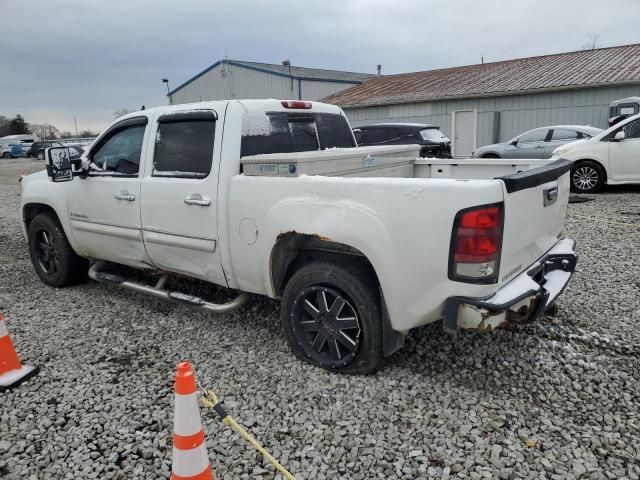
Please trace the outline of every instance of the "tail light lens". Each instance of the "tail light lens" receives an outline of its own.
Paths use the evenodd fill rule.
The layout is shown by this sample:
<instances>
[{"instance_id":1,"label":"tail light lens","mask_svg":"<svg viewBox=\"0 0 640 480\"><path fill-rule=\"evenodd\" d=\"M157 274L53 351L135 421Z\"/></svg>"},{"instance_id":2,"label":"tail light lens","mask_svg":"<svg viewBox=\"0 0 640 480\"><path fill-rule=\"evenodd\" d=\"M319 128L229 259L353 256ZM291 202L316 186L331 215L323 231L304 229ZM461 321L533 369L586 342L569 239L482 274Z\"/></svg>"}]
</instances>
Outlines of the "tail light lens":
<instances>
[{"instance_id":1,"label":"tail light lens","mask_svg":"<svg viewBox=\"0 0 640 480\"><path fill-rule=\"evenodd\" d=\"M462 210L456 215L452 235L449 268L449 278L453 280L472 283L496 283L498 279L498 274L503 232L503 203Z\"/></svg>"},{"instance_id":2,"label":"tail light lens","mask_svg":"<svg viewBox=\"0 0 640 480\"><path fill-rule=\"evenodd\" d=\"M281 101L281 105L285 108L294 109L309 109L313 108L311 102L303 101L283 100L285 101Z\"/></svg>"}]
</instances>

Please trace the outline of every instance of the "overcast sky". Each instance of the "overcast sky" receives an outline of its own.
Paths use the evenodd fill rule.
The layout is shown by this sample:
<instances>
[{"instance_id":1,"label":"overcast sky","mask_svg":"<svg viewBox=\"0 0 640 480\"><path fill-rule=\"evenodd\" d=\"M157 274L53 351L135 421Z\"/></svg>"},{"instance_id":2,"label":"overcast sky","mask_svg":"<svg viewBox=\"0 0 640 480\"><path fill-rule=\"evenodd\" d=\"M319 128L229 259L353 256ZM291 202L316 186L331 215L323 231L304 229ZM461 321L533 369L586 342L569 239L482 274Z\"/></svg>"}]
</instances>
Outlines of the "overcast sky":
<instances>
[{"instance_id":1,"label":"overcast sky","mask_svg":"<svg viewBox=\"0 0 640 480\"><path fill-rule=\"evenodd\" d=\"M50 123L62 130L73 130L73 115L77 116L79 129L103 129L113 118L114 110L166 104L166 88L160 78L168 76L172 88L226 55L232 59L277 63L289 58L294 65L375 73L376 64L382 64L383 74L396 73L479 63L482 54L486 62L581 49L591 34L599 35L598 46L640 43L640 1L548 0L278 0L267 1L213 0L0 0L0 66L0 114L11 117L20 112L29 123Z\"/></svg>"}]
</instances>

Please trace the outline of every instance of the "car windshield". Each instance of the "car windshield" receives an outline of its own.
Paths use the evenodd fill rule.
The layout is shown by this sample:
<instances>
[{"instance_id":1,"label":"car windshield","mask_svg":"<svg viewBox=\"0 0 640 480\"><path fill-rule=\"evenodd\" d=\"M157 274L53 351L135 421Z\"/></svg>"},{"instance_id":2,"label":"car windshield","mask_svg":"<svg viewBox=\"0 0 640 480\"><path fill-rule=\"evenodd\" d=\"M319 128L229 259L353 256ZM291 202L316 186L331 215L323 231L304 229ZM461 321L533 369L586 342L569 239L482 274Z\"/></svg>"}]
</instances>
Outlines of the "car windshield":
<instances>
[{"instance_id":1,"label":"car windshield","mask_svg":"<svg viewBox=\"0 0 640 480\"><path fill-rule=\"evenodd\" d=\"M420 130L420 135L422 139L427 141L442 142L448 142L449 138L444 135L439 129L435 128L424 129Z\"/></svg>"}]
</instances>

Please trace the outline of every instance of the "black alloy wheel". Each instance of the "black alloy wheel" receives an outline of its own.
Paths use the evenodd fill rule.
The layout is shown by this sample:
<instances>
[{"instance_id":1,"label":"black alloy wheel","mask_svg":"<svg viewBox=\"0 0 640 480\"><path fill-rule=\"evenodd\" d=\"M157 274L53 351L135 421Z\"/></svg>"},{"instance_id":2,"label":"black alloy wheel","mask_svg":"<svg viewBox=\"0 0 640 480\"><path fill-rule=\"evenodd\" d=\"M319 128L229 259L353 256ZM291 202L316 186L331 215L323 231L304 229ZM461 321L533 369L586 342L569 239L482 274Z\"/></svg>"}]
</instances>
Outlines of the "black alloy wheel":
<instances>
[{"instance_id":1,"label":"black alloy wheel","mask_svg":"<svg viewBox=\"0 0 640 480\"><path fill-rule=\"evenodd\" d=\"M35 247L36 258L39 265L42 270L46 275L51 276L55 275L59 269L59 262L60 262L58 246L54 236L51 232L44 228L41 228L36 232L35 237L36 242Z\"/></svg>"},{"instance_id":2,"label":"black alloy wheel","mask_svg":"<svg viewBox=\"0 0 640 480\"><path fill-rule=\"evenodd\" d=\"M320 364L331 365L336 368L348 365L358 353L360 343L361 331L360 324L356 310L344 293L334 288L323 286L311 286L301 291L294 301L293 315L300 328L294 330L294 335L306 352Z\"/></svg>"}]
</instances>

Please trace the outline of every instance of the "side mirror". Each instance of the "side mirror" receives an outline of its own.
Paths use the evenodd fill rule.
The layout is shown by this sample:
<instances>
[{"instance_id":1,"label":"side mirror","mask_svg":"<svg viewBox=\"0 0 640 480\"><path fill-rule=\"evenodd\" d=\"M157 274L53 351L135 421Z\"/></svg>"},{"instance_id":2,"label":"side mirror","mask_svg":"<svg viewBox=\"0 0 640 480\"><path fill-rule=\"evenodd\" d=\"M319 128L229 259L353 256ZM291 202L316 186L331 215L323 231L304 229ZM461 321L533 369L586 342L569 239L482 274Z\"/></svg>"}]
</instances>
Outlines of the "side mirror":
<instances>
[{"instance_id":1,"label":"side mirror","mask_svg":"<svg viewBox=\"0 0 640 480\"><path fill-rule=\"evenodd\" d=\"M625 132L622 130L621 130L617 132L614 137L614 141L619 142L625 139L626 137Z\"/></svg>"},{"instance_id":2,"label":"side mirror","mask_svg":"<svg viewBox=\"0 0 640 480\"><path fill-rule=\"evenodd\" d=\"M509 145L516 146L518 143L518 139L514 139L508 143L511 144Z\"/></svg>"},{"instance_id":3,"label":"side mirror","mask_svg":"<svg viewBox=\"0 0 640 480\"><path fill-rule=\"evenodd\" d=\"M45 153L47 174L53 182L63 182L72 180L73 176L71 158L70 152L68 147L54 147L46 149Z\"/></svg>"}]
</instances>

